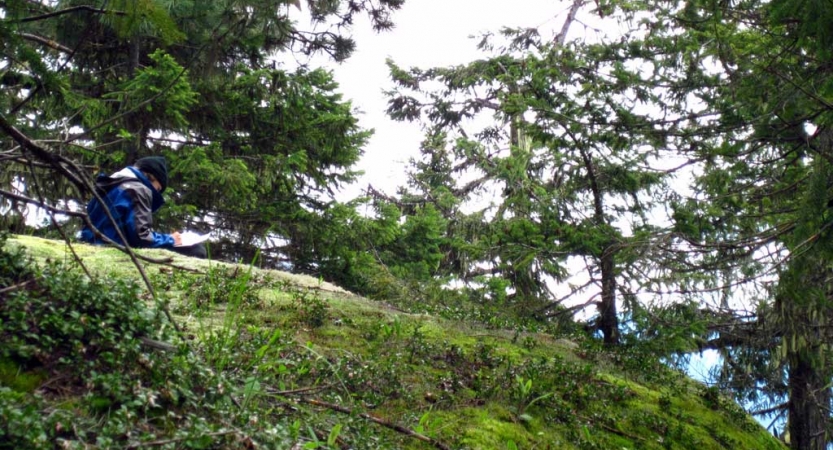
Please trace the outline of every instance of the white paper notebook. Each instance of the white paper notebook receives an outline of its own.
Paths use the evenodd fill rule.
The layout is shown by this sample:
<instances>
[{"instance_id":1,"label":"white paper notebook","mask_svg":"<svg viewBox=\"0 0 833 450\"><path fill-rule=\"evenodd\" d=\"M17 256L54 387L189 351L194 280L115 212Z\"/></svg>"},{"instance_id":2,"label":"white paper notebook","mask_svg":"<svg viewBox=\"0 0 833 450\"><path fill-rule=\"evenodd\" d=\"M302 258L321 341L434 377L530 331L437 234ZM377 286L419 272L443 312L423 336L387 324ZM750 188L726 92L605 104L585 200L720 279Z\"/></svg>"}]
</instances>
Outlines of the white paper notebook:
<instances>
[{"instance_id":1,"label":"white paper notebook","mask_svg":"<svg viewBox=\"0 0 833 450\"><path fill-rule=\"evenodd\" d=\"M180 247L185 247L195 245L204 242L210 238L210 234L202 235L195 232L189 231L184 232L180 233L181 240Z\"/></svg>"}]
</instances>

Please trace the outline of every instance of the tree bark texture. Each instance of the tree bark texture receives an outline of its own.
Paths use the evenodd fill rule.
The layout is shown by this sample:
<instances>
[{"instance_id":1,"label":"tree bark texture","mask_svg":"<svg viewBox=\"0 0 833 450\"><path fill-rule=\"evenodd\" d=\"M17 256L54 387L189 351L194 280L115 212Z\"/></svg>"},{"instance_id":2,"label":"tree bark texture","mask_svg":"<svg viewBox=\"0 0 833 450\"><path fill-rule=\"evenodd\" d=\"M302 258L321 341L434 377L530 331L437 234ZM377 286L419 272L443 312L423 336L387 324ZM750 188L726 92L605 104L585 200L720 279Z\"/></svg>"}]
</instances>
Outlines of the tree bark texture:
<instances>
[{"instance_id":1,"label":"tree bark texture","mask_svg":"<svg viewBox=\"0 0 833 450\"><path fill-rule=\"evenodd\" d=\"M790 443L791 448L795 450L826 450L828 434L827 429L831 397L831 393L827 378L824 374L829 373L824 368L820 368L805 356L798 356L789 366L789 388L790 392L789 407L789 421Z\"/></svg>"}]
</instances>

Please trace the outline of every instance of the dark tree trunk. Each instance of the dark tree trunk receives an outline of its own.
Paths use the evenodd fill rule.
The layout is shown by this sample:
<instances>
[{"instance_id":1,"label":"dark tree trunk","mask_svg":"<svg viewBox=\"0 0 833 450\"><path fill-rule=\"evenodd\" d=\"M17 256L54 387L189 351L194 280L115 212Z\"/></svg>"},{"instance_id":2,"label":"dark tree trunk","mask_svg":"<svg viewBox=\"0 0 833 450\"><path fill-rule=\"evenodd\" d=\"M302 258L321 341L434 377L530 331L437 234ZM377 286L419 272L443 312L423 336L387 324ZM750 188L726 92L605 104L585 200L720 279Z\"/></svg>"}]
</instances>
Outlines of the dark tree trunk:
<instances>
[{"instance_id":1,"label":"dark tree trunk","mask_svg":"<svg viewBox=\"0 0 833 450\"><path fill-rule=\"evenodd\" d=\"M612 345L619 344L619 336L616 300L615 248L612 242L607 244L599 258L601 277L601 302L599 306L600 319L599 327L603 334L605 344ZM603 202L603 192L596 175L595 166L590 153L581 148L581 155L587 171L593 197L594 211L594 221L599 226L606 225Z\"/></svg>"},{"instance_id":2,"label":"dark tree trunk","mask_svg":"<svg viewBox=\"0 0 833 450\"><path fill-rule=\"evenodd\" d=\"M826 450L828 438L827 428L831 397L831 391L828 385L828 379L824 376L828 371L823 368L815 367L807 357L797 356L789 369L789 421L790 447L795 450Z\"/></svg>"},{"instance_id":3,"label":"dark tree trunk","mask_svg":"<svg viewBox=\"0 0 833 450\"><path fill-rule=\"evenodd\" d=\"M601 293L600 318L600 328L603 334L605 344L615 345L619 343L618 319L615 293L616 289L615 266L614 260L615 254L614 249L610 246L605 249L600 261L601 279L602 289Z\"/></svg>"}]
</instances>

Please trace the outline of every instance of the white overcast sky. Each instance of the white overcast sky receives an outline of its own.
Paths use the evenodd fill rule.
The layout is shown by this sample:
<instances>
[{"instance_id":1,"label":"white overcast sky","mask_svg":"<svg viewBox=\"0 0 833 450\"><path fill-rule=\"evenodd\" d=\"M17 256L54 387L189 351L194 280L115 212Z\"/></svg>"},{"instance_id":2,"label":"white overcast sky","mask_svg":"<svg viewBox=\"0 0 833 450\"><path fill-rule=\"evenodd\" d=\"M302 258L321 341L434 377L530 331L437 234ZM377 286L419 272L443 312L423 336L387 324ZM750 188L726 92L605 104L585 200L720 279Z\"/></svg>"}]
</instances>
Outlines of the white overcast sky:
<instances>
[{"instance_id":1,"label":"white overcast sky","mask_svg":"<svg viewBox=\"0 0 833 450\"><path fill-rule=\"evenodd\" d=\"M405 182L404 171L409 159L417 155L422 134L418 124L394 122L385 114L387 100L382 92L393 87L385 61L388 57L404 68L417 67L424 68L462 64L486 56L476 49L477 38L485 32L496 31L503 27L537 27L545 29L559 29L564 21L572 1L535 0L409 0L392 16L396 27L390 31L378 33L372 31L367 20L356 21L352 34L357 43L357 49L351 58L341 64L330 63L323 58L311 61L312 66L323 65L333 70L341 92L359 112L360 126L376 130L357 168L366 173L356 184L343 191L340 200L353 199L371 183L378 190L391 194ZM581 24L575 22L570 35L586 31Z\"/></svg>"}]
</instances>

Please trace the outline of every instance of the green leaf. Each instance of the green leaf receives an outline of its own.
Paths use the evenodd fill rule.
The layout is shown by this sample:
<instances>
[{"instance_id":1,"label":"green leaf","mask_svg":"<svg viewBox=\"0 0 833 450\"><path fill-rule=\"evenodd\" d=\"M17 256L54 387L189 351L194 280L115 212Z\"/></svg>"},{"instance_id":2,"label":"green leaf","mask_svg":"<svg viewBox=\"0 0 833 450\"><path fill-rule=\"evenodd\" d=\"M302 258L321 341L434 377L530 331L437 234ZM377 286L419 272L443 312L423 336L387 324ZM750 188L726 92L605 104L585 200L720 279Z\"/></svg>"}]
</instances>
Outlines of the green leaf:
<instances>
[{"instance_id":1,"label":"green leaf","mask_svg":"<svg viewBox=\"0 0 833 450\"><path fill-rule=\"evenodd\" d=\"M343 426L338 422L332 429L328 436L327 445L331 447L336 447L337 440Z\"/></svg>"}]
</instances>

